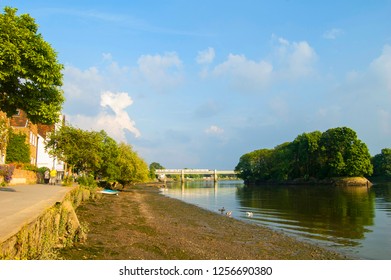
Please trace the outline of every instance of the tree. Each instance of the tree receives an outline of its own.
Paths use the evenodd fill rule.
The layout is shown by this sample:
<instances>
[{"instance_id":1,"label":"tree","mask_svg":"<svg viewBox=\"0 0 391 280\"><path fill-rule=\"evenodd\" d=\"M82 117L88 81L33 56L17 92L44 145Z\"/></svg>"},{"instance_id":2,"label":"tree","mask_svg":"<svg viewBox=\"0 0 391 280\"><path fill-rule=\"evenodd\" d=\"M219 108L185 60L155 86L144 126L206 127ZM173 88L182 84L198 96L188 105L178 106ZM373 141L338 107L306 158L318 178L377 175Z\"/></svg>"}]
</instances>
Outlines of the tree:
<instances>
[{"instance_id":1,"label":"tree","mask_svg":"<svg viewBox=\"0 0 391 280\"><path fill-rule=\"evenodd\" d=\"M345 127L340 127L327 130L322 135L319 141L320 149L321 152L320 159L322 166L321 177L348 176L360 176L371 175L373 171L371 162L371 158L367 146L357 138L356 132L349 128Z\"/></svg>"},{"instance_id":2,"label":"tree","mask_svg":"<svg viewBox=\"0 0 391 280\"><path fill-rule=\"evenodd\" d=\"M158 169L164 169L164 168L161 164L156 162L152 162L149 166L150 174L150 178L151 178L155 179L156 177L156 173L154 172Z\"/></svg>"},{"instance_id":3,"label":"tree","mask_svg":"<svg viewBox=\"0 0 391 280\"><path fill-rule=\"evenodd\" d=\"M323 178L346 176L350 177L371 175L373 170L368 149L366 145L357 138L356 132L349 128L345 127L341 127L328 130L322 133L318 131L308 133L304 133L296 137L294 141L281 144L272 149L261 149L242 155L235 169L238 173L238 177L243 179L246 183L273 180L279 181L284 181L296 179ZM379 156L374 159L380 167L382 162L384 162L383 158ZM391 173L391 150L390 153L390 160L388 165Z\"/></svg>"},{"instance_id":4,"label":"tree","mask_svg":"<svg viewBox=\"0 0 391 280\"><path fill-rule=\"evenodd\" d=\"M130 145L124 143L120 143L118 147L119 151L119 157L118 155L117 165L119 168L119 175L117 181L124 185L135 182L143 182L148 181L149 176L149 172L148 167L144 160L142 160Z\"/></svg>"},{"instance_id":5,"label":"tree","mask_svg":"<svg viewBox=\"0 0 391 280\"><path fill-rule=\"evenodd\" d=\"M30 163L30 148L28 144L26 142L26 135L22 133L15 133L11 130L10 129L9 139L7 147L6 160L7 163L14 163L18 162L23 163Z\"/></svg>"},{"instance_id":6,"label":"tree","mask_svg":"<svg viewBox=\"0 0 391 280\"><path fill-rule=\"evenodd\" d=\"M71 168L79 171L83 171L87 173L93 173L100 168L101 161L102 161L100 153L102 148L100 140L101 140L99 133L87 131L70 126L63 126L58 130L50 134L50 135L46 144L46 149L48 149L50 154L57 157L71 166Z\"/></svg>"},{"instance_id":7,"label":"tree","mask_svg":"<svg viewBox=\"0 0 391 280\"><path fill-rule=\"evenodd\" d=\"M97 170L97 174L103 179L109 181L114 181L118 177L119 169L117 165L117 160L119 155L119 151L118 146L116 142L113 138L109 137L105 131L101 130L98 134L97 140L100 142L100 147L98 151L101 159L99 168Z\"/></svg>"},{"instance_id":8,"label":"tree","mask_svg":"<svg viewBox=\"0 0 391 280\"><path fill-rule=\"evenodd\" d=\"M389 148L386 148L382 149L380 154L375 155L372 159L373 167L374 171L374 175L379 176L391 176L391 149Z\"/></svg>"},{"instance_id":9,"label":"tree","mask_svg":"<svg viewBox=\"0 0 391 280\"><path fill-rule=\"evenodd\" d=\"M60 87L62 84L62 72L63 67L57 60L57 54L38 32L38 26L33 18L26 14L20 16L16 15L17 9L6 7L3 14L0 14L0 111L6 112L9 117L16 113L18 108L25 111L30 121L34 123L52 124L58 121L60 112L64 101L63 93Z\"/></svg>"},{"instance_id":10,"label":"tree","mask_svg":"<svg viewBox=\"0 0 391 280\"><path fill-rule=\"evenodd\" d=\"M321 137L322 133L319 131L315 131L310 133L304 133L296 137L292 144L294 167L293 165L294 178L304 178L315 177L319 172L319 164L318 160L319 154L319 141Z\"/></svg>"}]
</instances>

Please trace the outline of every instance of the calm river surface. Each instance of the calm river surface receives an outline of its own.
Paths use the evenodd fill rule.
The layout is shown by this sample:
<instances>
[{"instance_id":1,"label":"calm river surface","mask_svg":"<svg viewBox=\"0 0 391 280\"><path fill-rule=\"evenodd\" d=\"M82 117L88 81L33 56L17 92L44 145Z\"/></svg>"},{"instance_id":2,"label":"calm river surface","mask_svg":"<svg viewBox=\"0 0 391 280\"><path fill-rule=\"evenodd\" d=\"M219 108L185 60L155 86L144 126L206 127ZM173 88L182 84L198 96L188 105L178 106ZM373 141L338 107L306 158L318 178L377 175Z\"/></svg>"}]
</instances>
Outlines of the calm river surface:
<instances>
[{"instance_id":1,"label":"calm river surface","mask_svg":"<svg viewBox=\"0 0 391 280\"><path fill-rule=\"evenodd\" d=\"M391 260L391 183L379 183L370 188L338 187L312 185L314 186L262 186L246 187L239 181L219 181L216 185L211 181L192 181L181 184L170 184L164 194L218 213L218 209L223 207L228 211L233 211L232 217L254 223L260 224L294 236L300 239L321 244L356 258L365 259L384 259ZM246 212L253 212L253 217L247 217Z\"/></svg>"}]
</instances>

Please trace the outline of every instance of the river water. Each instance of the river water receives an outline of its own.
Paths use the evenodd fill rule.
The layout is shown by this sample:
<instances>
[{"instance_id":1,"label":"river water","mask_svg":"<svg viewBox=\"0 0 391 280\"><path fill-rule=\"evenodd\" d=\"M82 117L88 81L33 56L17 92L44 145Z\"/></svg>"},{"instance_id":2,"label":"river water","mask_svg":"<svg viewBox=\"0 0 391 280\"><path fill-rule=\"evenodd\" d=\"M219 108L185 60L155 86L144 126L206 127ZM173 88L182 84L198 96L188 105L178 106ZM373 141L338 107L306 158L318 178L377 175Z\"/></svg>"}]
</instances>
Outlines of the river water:
<instances>
[{"instance_id":1,"label":"river water","mask_svg":"<svg viewBox=\"0 0 391 280\"><path fill-rule=\"evenodd\" d=\"M191 181L183 183L174 183L169 185L164 194L218 213L218 209L224 208L228 211L232 211L232 217L249 222L266 226L293 236L299 239L322 245L338 251L354 258L365 259L382 259L391 260L391 183L379 183L368 189L364 187L339 187L312 185L308 186L269 186L264 185L247 187L240 181L220 181L216 183L212 181ZM245 212L252 212L253 216L249 218Z\"/></svg>"}]
</instances>

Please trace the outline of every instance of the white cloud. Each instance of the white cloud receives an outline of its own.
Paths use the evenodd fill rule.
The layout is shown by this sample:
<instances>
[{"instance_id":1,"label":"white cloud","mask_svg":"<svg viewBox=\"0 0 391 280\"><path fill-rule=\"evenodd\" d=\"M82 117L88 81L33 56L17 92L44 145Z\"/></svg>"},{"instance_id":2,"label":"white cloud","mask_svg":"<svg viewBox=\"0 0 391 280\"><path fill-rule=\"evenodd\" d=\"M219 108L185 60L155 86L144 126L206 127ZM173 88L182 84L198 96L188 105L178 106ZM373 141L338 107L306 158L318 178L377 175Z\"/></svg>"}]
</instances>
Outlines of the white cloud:
<instances>
[{"instance_id":1,"label":"white cloud","mask_svg":"<svg viewBox=\"0 0 391 280\"><path fill-rule=\"evenodd\" d=\"M252 90L256 89L263 88L270 82L273 70L273 66L269 63L265 61L261 61L257 62L252 60L247 59L244 55L229 54L229 55L226 61L216 66L213 70L213 75L217 76L221 76L226 78L233 83L233 85L241 89L248 89Z\"/></svg>"},{"instance_id":2,"label":"white cloud","mask_svg":"<svg viewBox=\"0 0 391 280\"><path fill-rule=\"evenodd\" d=\"M109 91L106 91L101 94L101 106L104 107L108 106L109 107L116 113L114 114L120 114L124 109L133 104L133 101L127 92L113 93Z\"/></svg>"},{"instance_id":3,"label":"white cloud","mask_svg":"<svg viewBox=\"0 0 391 280\"><path fill-rule=\"evenodd\" d=\"M200 76L204 77L208 76L224 78L225 81L229 81L236 90L245 91L260 91L273 84L289 81L293 81L312 76L316 72L314 66L317 59L317 55L315 51L308 42L304 41L296 42L292 42L280 37L272 36L273 40L277 43L273 47L273 54L269 60L262 59L258 61L248 59L244 54L234 54L230 53L225 61L215 66L208 74L208 69L203 69ZM204 58L203 56L199 55L201 62L201 57Z\"/></svg>"},{"instance_id":4,"label":"white cloud","mask_svg":"<svg viewBox=\"0 0 391 280\"><path fill-rule=\"evenodd\" d=\"M344 33L342 29L337 28L333 28L331 29L326 31L323 35L323 36L325 39L334 40L338 37L342 35Z\"/></svg>"},{"instance_id":5,"label":"white cloud","mask_svg":"<svg viewBox=\"0 0 391 280\"><path fill-rule=\"evenodd\" d=\"M182 66L182 62L176 53L167 53L163 55L142 55L138 60L138 67L136 73L138 75L149 85L156 90L160 91L177 86L181 83L183 79Z\"/></svg>"},{"instance_id":6,"label":"white cloud","mask_svg":"<svg viewBox=\"0 0 391 280\"><path fill-rule=\"evenodd\" d=\"M133 104L133 101L129 95L125 92L115 93L108 91L101 93L101 102L100 102L102 109L98 115L94 116L88 116L79 114L75 116L70 115L68 117L72 125L74 125L83 129L91 130L104 130L112 137L118 141L126 142L125 130L129 131L136 137L142 136L140 132L136 127L134 122L125 110L128 107ZM113 110L114 114L111 114L104 110L102 110L107 106Z\"/></svg>"},{"instance_id":7,"label":"white cloud","mask_svg":"<svg viewBox=\"0 0 391 280\"><path fill-rule=\"evenodd\" d=\"M224 133L224 129L221 128L215 125L211 125L210 127L205 130L205 133L211 135L219 135Z\"/></svg>"},{"instance_id":8,"label":"white cloud","mask_svg":"<svg viewBox=\"0 0 391 280\"><path fill-rule=\"evenodd\" d=\"M63 89L66 97L73 98L80 98L82 99L86 97L91 99L91 96L99 94L99 90L103 84L104 80L103 76L99 72L99 70L95 67L91 67L84 71L69 65L65 67L63 72L64 76L64 80Z\"/></svg>"},{"instance_id":9,"label":"white cloud","mask_svg":"<svg viewBox=\"0 0 391 280\"><path fill-rule=\"evenodd\" d=\"M391 92L391 46L389 45L385 45L384 47L381 55L371 63L370 67L371 69L382 83L386 86L386 87L390 94Z\"/></svg>"},{"instance_id":10,"label":"white cloud","mask_svg":"<svg viewBox=\"0 0 391 280\"><path fill-rule=\"evenodd\" d=\"M315 72L314 68L314 64L317 59L316 53L312 47L306 41L296 42L290 42L283 38L278 38L278 46L276 47L276 51L279 62L279 66L276 72L280 79L289 80L294 80L300 78L307 77Z\"/></svg>"},{"instance_id":11,"label":"white cloud","mask_svg":"<svg viewBox=\"0 0 391 280\"><path fill-rule=\"evenodd\" d=\"M213 62L215 56L215 52L213 48L209 47L208 49L201 51L198 52L198 56L196 58L196 62L199 64L209 64Z\"/></svg>"}]
</instances>

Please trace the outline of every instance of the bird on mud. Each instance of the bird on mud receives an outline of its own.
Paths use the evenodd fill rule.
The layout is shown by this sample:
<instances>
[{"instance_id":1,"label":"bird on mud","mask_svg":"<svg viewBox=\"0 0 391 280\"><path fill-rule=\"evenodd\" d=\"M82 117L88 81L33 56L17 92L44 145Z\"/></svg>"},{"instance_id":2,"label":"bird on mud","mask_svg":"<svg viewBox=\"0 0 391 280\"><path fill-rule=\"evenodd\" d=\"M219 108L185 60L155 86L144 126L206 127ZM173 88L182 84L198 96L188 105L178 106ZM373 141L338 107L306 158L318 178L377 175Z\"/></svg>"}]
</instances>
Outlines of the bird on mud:
<instances>
[{"instance_id":1,"label":"bird on mud","mask_svg":"<svg viewBox=\"0 0 391 280\"><path fill-rule=\"evenodd\" d=\"M222 214L225 212L225 208L223 207L217 210L220 211L221 215Z\"/></svg>"},{"instance_id":2,"label":"bird on mud","mask_svg":"<svg viewBox=\"0 0 391 280\"><path fill-rule=\"evenodd\" d=\"M253 212L246 212L246 216L249 217L253 217Z\"/></svg>"},{"instance_id":3,"label":"bird on mud","mask_svg":"<svg viewBox=\"0 0 391 280\"><path fill-rule=\"evenodd\" d=\"M232 215L232 211L228 211L226 214L227 217L231 217Z\"/></svg>"}]
</instances>

